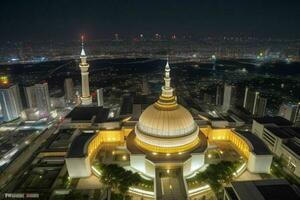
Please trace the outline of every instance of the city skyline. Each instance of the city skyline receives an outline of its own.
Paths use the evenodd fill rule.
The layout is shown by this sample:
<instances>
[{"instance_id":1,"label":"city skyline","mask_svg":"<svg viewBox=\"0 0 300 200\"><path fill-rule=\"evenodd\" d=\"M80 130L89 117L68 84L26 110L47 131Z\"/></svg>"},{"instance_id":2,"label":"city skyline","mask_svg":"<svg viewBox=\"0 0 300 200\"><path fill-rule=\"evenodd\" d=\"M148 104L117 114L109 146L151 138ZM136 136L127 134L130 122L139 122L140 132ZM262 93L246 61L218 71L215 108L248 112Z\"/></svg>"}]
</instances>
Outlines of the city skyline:
<instances>
[{"instance_id":1,"label":"city skyline","mask_svg":"<svg viewBox=\"0 0 300 200\"><path fill-rule=\"evenodd\" d=\"M80 34L84 33L88 35L90 39L110 38L116 33L126 38L131 38L136 37L142 33L146 36L153 35L157 33L164 35L172 35L174 34L198 37L209 36L244 36L270 38L299 38L300 34L300 29L298 25L300 17L299 14L300 2L295 0L290 0L283 4L278 1L261 1L257 0L235 1L213 0L215 1L189 1L185 2L179 1L91 1L84 2L63 0L58 3L54 1L37 1L32 0L24 2L6 1L2 2L1 11L2 16L0 22L1 27L6 27L1 31L2 36L0 40L5 41L60 40L71 39L75 40Z\"/></svg>"}]
</instances>

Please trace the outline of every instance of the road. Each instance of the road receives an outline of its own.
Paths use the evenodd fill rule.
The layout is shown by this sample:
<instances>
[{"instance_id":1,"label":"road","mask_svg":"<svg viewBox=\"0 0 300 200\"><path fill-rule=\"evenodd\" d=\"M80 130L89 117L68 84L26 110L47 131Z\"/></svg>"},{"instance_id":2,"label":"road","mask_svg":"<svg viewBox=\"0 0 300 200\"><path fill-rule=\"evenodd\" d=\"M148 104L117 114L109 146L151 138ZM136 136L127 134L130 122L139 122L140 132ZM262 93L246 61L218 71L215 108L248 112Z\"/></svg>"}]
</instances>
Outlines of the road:
<instances>
[{"instance_id":1,"label":"road","mask_svg":"<svg viewBox=\"0 0 300 200\"><path fill-rule=\"evenodd\" d=\"M184 200L188 199L183 176L182 168L171 169L169 170L162 168L156 168L156 175L155 179L156 183L156 196L157 200Z\"/></svg>"},{"instance_id":2,"label":"road","mask_svg":"<svg viewBox=\"0 0 300 200\"><path fill-rule=\"evenodd\" d=\"M38 138L31 143L28 148L27 148L10 164L0 176L0 189L1 189L9 183L15 176L23 167L26 163L45 141L56 131L57 127L58 126L53 125L53 126L42 133L41 134Z\"/></svg>"}]
</instances>

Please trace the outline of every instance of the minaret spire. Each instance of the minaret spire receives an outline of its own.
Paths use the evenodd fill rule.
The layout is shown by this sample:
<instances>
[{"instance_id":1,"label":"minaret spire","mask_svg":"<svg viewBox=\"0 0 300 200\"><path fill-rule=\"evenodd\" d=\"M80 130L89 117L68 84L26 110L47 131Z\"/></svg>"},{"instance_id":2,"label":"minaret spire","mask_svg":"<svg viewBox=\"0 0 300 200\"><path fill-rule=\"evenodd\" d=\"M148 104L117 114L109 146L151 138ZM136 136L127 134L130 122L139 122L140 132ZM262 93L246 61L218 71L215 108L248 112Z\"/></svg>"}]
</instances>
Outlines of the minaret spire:
<instances>
[{"instance_id":1,"label":"minaret spire","mask_svg":"<svg viewBox=\"0 0 300 200\"><path fill-rule=\"evenodd\" d=\"M84 50L84 37L82 34L81 39L81 43L82 47L80 57L81 61L79 65L81 71L82 87L81 101L82 105L90 105L92 102L92 98L90 94L89 87L89 75L88 68L89 70L89 65L87 62L87 57Z\"/></svg>"},{"instance_id":2,"label":"minaret spire","mask_svg":"<svg viewBox=\"0 0 300 200\"><path fill-rule=\"evenodd\" d=\"M168 59L167 59L165 67L164 78L164 84L161 89L162 89L162 91L161 96L160 96L158 101L154 104L158 109L176 109L177 107L177 102L176 98L173 93L174 91L174 90L171 86L171 82L170 73L171 69L170 68Z\"/></svg>"},{"instance_id":3,"label":"minaret spire","mask_svg":"<svg viewBox=\"0 0 300 200\"><path fill-rule=\"evenodd\" d=\"M84 37L82 34L81 39L81 44L82 48L81 53L81 57L86 56L84 48Z\"/></svg>"},{"instance_id":4,"label":"minaret spire","mask_svg":"<svg viewBox=\"0 0 300 200\"><path fill-rule=\"evenodd\" d=\"M164 80L165 83L163 87L162 88L162 96L169 97L173 96L173 88L171 86L170 70L169 62L168 59L167 59L165 67Z\"/></svg>"}]
</instances>

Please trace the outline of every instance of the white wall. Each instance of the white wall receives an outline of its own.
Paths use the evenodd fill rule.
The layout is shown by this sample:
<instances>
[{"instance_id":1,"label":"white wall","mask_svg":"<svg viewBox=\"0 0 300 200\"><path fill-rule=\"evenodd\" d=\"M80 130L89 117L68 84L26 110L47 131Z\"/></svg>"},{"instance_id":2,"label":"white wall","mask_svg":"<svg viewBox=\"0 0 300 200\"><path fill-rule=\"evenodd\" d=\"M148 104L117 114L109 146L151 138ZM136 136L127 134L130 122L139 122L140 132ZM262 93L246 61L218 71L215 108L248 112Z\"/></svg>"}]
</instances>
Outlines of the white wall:
<instances>
[{"instance_id":1,"label":"white wall","mask_svg":"<svg viewBox=\"0 0 300 200\"><path fill-rule=\"evenodd\" d=\"M91 174L91 169L90 162L88 157L84 157L82 158L65 158L67 168L69 176L72 178L76 178L89 177Z\"/></svg>"},{"instance_id":2,"label":"white wall","mask_svg":"<svg viewBox=\"0 0 300 200\"><path fill-rule=\"evenodd\" d=\"M248 161L247 168L250 172L255 173L270 173L270 169L273 157L272 155L257 155L252 152L250 152Z\"/></svg>"}]
</instances>

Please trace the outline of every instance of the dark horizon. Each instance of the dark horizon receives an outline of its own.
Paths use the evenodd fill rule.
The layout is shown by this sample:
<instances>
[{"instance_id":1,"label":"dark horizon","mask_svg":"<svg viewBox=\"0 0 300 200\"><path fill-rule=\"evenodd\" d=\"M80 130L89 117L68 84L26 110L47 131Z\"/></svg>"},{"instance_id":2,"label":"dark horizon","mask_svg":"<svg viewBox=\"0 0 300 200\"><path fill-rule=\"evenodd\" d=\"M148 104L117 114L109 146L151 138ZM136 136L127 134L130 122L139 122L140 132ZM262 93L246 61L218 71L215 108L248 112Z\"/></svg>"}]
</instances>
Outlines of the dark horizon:
<instances>
[{"instance_id":1,"label":"dark horizon","mask_svg":"<svg viewBox=\"0 0 300 200\"><path fill-rule=\"evenodd\" d=\"M222 0L212 0L197 1L193 0L183 1L176 0L170 1L122 1L118 0L106 1L73 1L69 0L53 1L43 0L39 1L35 0L22 1L10 0L1 3L0 11L1 41L8 41L63 40L67 39L74 40L78 38L80 34L84 33L91 39L112 38L114 33L119 33L121 37L134 37L141 33L148 37L155 33L159 33L163 35L170 35L174 33L179 35L206 36L239 36L287 38L300 38L300 1L294 0L285 1L284 3L279 1L255 0L246 0L242 2L235 0L230 1Z\"/></svg>"}]
</instances>

